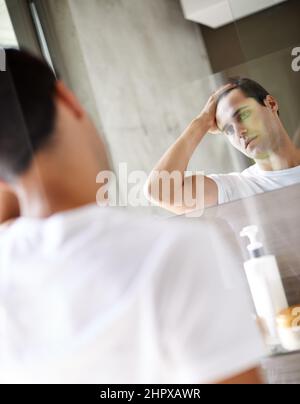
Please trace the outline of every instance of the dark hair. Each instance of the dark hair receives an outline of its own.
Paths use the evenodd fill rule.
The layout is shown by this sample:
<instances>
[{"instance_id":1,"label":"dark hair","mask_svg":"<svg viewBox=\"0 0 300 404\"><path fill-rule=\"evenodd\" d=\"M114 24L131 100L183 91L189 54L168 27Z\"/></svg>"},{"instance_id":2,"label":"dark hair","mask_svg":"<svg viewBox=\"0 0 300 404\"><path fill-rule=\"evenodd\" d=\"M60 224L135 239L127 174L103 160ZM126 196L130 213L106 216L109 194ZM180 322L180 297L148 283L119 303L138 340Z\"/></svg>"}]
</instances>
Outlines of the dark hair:
<instances>
[{"instance_id":1,"label":"dark hair","mask_svg":"<svg viewBox=\"0 0 300 404\"><path fill-rule=\"evenodd\" d=\"M270 93L258 83L252 79L246 78L237 77L229 78L225 84L231 84L235 87L230 88L222 93L218 98L217 103L225 96L233 90L237 89L241 90L243 94L247 97L253 98L261 105L265 106L264 101L268 94Z\"/></svg>"},{"instance_id":2,"label":"dark hair","mask_svg":"<svg viewBox=\"0 0 300 404\"><path fill-rule=\"evenodd\" d=\"M6 49L6 70L0 73L0 177L8 181L25 172L30 166L34 154L48 143L54 130L55 119L56 113L54 100L56 79L54 74L50 67L45 63L24 50Z\"/></svg>"}]
</instances>

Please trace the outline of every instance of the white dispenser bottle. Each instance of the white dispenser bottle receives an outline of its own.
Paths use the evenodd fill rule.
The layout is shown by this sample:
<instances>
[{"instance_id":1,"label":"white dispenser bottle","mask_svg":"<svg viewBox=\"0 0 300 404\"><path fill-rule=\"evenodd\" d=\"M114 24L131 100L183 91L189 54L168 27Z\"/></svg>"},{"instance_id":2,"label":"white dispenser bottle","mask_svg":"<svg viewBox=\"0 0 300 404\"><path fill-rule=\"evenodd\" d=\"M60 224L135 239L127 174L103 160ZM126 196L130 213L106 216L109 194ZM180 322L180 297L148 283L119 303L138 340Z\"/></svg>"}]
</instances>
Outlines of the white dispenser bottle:
<instances>
[{"instance_id":1,"label":"white dispenser bottle","mask_svg":"<svg viewBox=\"0 0 300 404\"><path fill-rule=\"evenodd\" d=\"M247 247L250 255L250 259L244 263L244 267L257 314L261 323L266 333L266 344L273 345L279 344L276 326L276 315L282 310L288 307L287 301L281 278L276 259L274 255L266 255L262 243L257 240L258 227L254 225L243 228L240 234L243 237L249 237L250 243Z\"/></svg>"}]
</instances>

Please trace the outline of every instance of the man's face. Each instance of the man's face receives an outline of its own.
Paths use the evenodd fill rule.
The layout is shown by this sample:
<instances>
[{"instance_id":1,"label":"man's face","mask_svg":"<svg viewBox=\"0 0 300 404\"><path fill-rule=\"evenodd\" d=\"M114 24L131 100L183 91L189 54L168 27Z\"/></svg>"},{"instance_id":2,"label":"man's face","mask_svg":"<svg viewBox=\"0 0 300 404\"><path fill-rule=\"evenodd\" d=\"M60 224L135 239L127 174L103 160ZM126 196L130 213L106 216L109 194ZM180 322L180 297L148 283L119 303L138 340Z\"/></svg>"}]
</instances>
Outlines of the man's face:
<instances>
[{"instance_id":1,"label":"man's face","mask_svg":"<svg viewBox=\"0 0 300 404\"><path fill-rule=\"evenodd\" d=\"M240 89L235 89L222 97L217 106L216 117L217 124L219 128L227 137L233 146L247 156L253 159L260 159L265 158L274 150L278 147L278 138L276 135L278 132L278 120L276 110L260 104L253 98L246 97Z\"/></svg>"}]
</instances>

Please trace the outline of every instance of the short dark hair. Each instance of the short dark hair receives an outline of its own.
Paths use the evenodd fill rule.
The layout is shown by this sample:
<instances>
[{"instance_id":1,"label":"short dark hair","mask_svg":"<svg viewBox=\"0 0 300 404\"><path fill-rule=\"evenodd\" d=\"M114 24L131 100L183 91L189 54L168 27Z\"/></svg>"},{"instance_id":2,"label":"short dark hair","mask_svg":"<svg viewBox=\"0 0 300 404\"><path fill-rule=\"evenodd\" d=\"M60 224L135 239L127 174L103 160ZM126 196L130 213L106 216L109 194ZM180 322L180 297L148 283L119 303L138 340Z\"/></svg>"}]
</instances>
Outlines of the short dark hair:
<instances>
[{"instance_id":1,"label":"short dark hair","mask_svg":"<svg viewBox=\"0 0 300 404\"><path fill-rule=\"evenodd\" d=\"M257 82L249 78L239 77L230 77L225 84L231 84L234 86L228 89L221 93L221 94L218 98L217 103L225 96L229 93L235 89L241 90L243 94L247 97L253 98L261 105L265 106L264 102L265 98L269 95L269 92Z\"/></svg>"},{"instance_id":2,"label":"short dark hair","mask_svg":"<svg viewBox=\"0 0 300 404\"><path fill-rule=\"evenodd\" d=\"M29 168L33 158L33 155L48 143L54 130L56 113L54 97L55 91L56 78L50 67L43 61L37 58L24 50L6 49L6 70L0 73L0 177L11 182L14 178L23 173Z\"/></svg>"}]
</instances>

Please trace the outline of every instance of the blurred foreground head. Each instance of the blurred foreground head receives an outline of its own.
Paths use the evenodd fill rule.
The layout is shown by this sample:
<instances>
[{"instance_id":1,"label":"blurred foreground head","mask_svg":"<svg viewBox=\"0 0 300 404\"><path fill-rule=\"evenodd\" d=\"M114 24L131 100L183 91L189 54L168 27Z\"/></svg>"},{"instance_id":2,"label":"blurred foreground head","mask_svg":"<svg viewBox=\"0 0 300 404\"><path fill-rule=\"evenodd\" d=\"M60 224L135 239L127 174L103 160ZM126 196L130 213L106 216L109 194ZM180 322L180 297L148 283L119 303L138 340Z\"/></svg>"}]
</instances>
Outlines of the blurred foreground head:
<instances>
[{"instance_id":1,"label":"blurred foreground head","mask_svg":"<svg viewBox=\"0 0 300 404\"><path fill-rule=\"evenodd\" d=\"M73 94L61 81L57 80L51 68L44 62L25 51L20 51L9 48L6 52L6 71L0 73L0 181L10 185L18 197L22 211L26 211L31 215L45 215L53 210L76 207L85 203L94 202L96 198L96 177L99 171L108 169L108 161L104 145L91 120Z\"/></svg>"}]
</instances>

